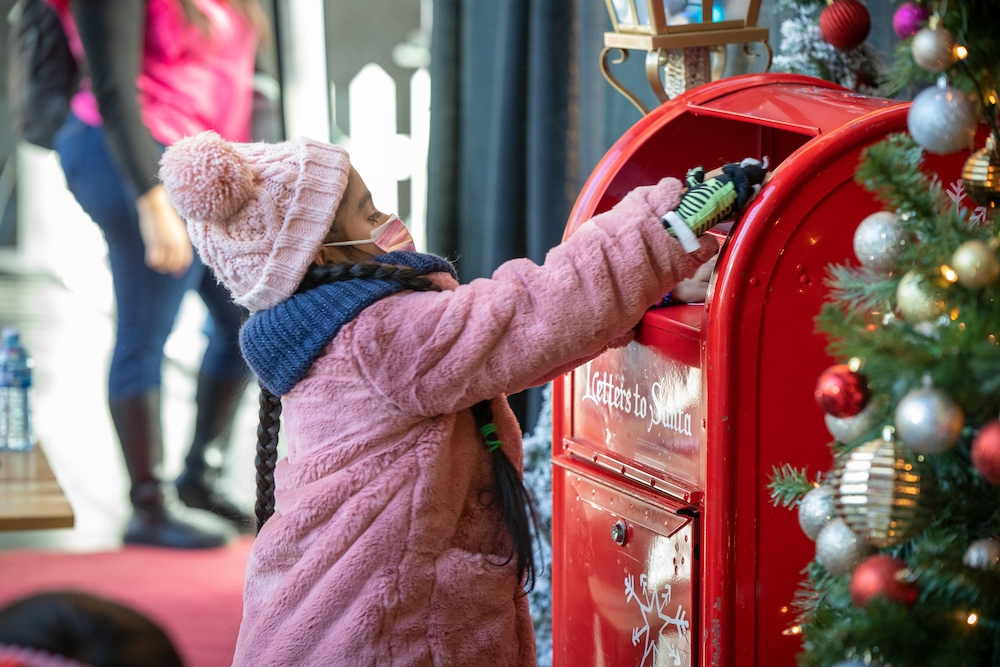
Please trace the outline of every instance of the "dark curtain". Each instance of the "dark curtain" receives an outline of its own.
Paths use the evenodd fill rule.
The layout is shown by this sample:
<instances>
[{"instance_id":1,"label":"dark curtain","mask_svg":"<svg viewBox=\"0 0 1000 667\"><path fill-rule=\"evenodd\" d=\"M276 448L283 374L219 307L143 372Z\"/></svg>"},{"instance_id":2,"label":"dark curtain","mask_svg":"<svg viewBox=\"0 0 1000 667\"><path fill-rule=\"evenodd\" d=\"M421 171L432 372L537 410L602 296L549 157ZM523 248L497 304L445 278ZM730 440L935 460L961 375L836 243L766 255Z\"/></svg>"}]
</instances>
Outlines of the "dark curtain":
<instances>
[{"instance_id":1,"label":"dark curtain","mask_svg":"<svg viewBox=\"0 0 1000 667\"><path fill-rule=\"evenodd\" d=\"M640 118L639 112L604 81L597 64L605 30L611 30L606 4L598 0L434 0L431 64L432 92L428 206L429 251L455 260L462 282L491 275L502 262L522 256L541 263L547 251L559 242L574 201L596 163L618 137ZM540 404L540 390L533 389L509 399L526 432L534 426ZM640 93L647 89L640 56L621 66L620 77ZM656 102L650 92L646 103Z\"/></svg>"}]
</instances>

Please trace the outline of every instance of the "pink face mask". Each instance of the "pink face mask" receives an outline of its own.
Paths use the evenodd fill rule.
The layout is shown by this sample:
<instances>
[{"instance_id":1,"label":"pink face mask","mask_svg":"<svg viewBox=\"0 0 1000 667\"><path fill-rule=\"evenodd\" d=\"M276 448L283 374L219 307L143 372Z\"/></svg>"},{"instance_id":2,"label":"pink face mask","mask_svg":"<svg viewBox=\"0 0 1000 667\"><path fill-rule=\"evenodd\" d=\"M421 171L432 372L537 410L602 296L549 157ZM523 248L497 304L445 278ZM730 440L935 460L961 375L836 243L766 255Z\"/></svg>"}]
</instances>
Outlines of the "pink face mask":
<instances>
[{"instance_id":1,"label":"pink face mask","mask_svg":"<svg viewBox=\"0 0 1000 667\"><path fill-rule=\"evenodd\" d=\"M349 246L362 245L372 243L386 253L397 251L416 252L416 248L413 239L405 225L398 216L392 214L386 222L372 230L370 240L347 241L322 244L326 247Z\"/></svg>"}]
</instances>

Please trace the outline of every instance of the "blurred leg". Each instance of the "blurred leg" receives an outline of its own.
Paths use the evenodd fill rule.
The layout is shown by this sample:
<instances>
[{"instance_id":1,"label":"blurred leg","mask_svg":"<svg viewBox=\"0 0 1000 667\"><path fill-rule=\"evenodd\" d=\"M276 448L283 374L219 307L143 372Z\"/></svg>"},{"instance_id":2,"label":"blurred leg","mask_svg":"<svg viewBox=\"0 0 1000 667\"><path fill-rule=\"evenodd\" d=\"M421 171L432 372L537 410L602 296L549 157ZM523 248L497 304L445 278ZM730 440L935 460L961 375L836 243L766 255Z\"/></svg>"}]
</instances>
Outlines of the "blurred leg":
<instances>
[{"instance_id":1,"label":"blurred leg","mask_svg":"<svg viewBox=\"0 0 1000 667\"><path fill-rule=\"evenodd\" d=\"M71 191L83 208L100 227L108 244L117 311L116 339L109 378L109 406L131 480L130 498L134 512L125 537L126 542L150 543L176 547L202 547L219 546L227 541L226 534L202 530L171 515L165 507L159 472L162 456L162 429L160 417L160 387L163 347L172 327L184 292L193 280L199 279L204 268L198 263L182 278L159 274L145 266L143 245L138 230L138 218L133 197L127 193L107 152L100 129L90 127L71 117L57 139L57 146Z\"/></svg>"}]
</instances>

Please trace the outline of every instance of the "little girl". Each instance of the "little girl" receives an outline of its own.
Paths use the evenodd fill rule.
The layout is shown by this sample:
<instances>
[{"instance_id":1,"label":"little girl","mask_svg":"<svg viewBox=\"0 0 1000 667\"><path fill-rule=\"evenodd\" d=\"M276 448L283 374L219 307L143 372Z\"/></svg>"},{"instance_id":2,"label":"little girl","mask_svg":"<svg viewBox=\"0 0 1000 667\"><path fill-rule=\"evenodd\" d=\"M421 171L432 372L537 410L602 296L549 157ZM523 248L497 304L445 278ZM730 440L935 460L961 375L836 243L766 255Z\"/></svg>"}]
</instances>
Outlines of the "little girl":
<instances>
[{"instance_id":1,"label":"little girl","mask_svg":"<svg viewBox=\"0 0 1000 667\"><path fill-rule=\"evenodd\" d=\"M523 586L530 584L533 564L526 495L520 481L522 434L504 396L546 381L601 353L612 342L627 342L642 313L716 252L717 242L704 236L689 255L666 230L661 218L678 205L683 185L673 177L633 191L614 208L582 226L568 241L550 251L542 267L522 258L505 263L489 278L458 285L452 265L437 256L417 253L399 218L380 212L342 148L307 140L274 144L233 144L209 132L174 144L164 155L160 174L174 206L186 220L194 246L237 302L254 312L241 333L242 350L262 385L258 456L258 518L262 526L248 562L243 617L233 665L258 667L298 665L519 666L536 664L534 636ZM280 401L283 397L288 456L275 465Z\"/></svg>"}]
</instances>

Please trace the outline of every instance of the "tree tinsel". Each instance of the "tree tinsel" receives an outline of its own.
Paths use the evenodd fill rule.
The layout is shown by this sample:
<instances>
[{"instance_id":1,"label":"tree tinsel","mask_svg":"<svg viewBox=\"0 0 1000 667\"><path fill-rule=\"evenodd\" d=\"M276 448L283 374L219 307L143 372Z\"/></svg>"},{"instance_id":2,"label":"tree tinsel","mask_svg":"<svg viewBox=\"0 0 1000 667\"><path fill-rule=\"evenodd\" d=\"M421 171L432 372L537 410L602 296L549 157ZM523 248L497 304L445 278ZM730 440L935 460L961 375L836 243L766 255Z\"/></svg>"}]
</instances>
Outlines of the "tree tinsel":
<instances>
[{"instance_id":1,"label":"tree tinsel","mask_svg":"<svg viewBox=\"0 0 1000 667\"><path fill-rule=\"evenodd\" d=\"M881 202L885 210L898 214L910 240L899 257L899 271L888 274L845 263L828 268L829 299L816 319L818 332L828 337L828 352L839 361L861 360L873 396L879 397L876 430L893 423L894 407L927 376L964 410L965 426L956 447L923 458L933 475L934 489L922 498L928 517L924 530L913 538L881 552L906 561L904 573L920 593L912 607L875 596L862 608L855 607L849 587L850 575L831 575L817 559L804 570L806 578L793 602L804 643L798 662L804 667L829 667L847 659L872 665L897 667L1000 666L1000 570L977 570L963 564L963 557L971 542L1000 534L1000 489L984 480L971 463L970 447L977 430L1000 413L1000 280L979 288L966 288L949 278L949 263L958 245L973 239L990 244L996 253L1000 231L996 213L970 210L966 199L924 171L924 154L908 135L894 135L864 151L855 179ZM897 314L897 289L902 273L918 271L944 301L940 317L928 322L910 323ZM792 508L808 489L806 471L785 466L772 472L772 501ZM831 444L835 460L872 437L870 432L855 442Z\"/></svg>"}]
</instances>

